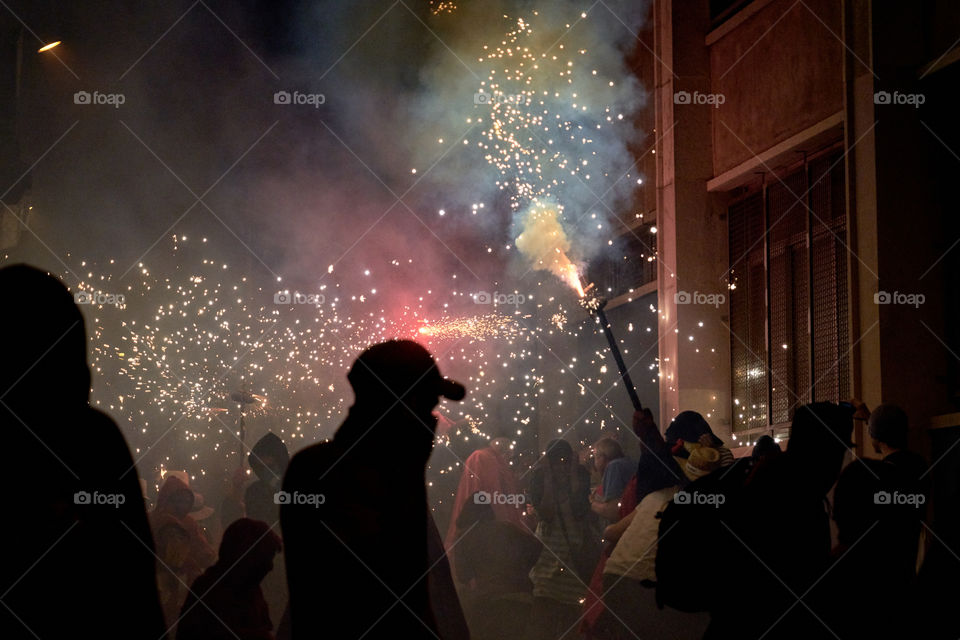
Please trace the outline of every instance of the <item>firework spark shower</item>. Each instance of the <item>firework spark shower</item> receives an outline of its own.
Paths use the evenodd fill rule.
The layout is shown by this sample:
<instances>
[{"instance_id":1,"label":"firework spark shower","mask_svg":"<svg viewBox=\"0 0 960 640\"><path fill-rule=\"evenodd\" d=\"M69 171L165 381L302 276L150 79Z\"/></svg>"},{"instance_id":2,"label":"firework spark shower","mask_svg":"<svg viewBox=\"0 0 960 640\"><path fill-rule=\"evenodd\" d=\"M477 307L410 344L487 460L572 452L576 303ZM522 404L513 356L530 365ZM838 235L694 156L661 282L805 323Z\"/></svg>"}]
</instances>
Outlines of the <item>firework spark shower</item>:
<instances>
[{"instance_id":1,"label":"firework spark shower","mask_svg":"<svg viewBox=\"0 0 960 640\"><path fill-rule=\"evenodd\" d=\"M644 139L634 120L647 98L627 63L644 10L628 1L587 6L565 2L367 3L283 3L259 16L226 5L185 13L157 7L156 24L176 25L169 32L119 28L123 13L101 23L79 12L76 24L88 37L56 53L82 80L57 64L28 77L23 109L37 154L55 142L37 177L33 232L4 259L33 261L60 275L73 292L123 297L123 304L83 304L93 335L94 403L118 415L144 468L182 467L197 475L225 472L238 460L241 413L252 436L273 428L296 447L330 435L352 399L343 374L365 344L391 337L413 337L427 344L471 390L466 402L448 410L444 441L458 440L466 453L486 436L507 435L518 440L522 466L538 455L540 431L563 434L577 425L623 425L601 398L615 378L606 372L603 345L584 349L577 341L594 332L570 288L593 257L619 248L608 243L618 226L612 211L628 211L638 180L630 147ZM109 111L74 101L76 91L123 94L123 103ZM38 137L52 121L69 133L60 141ZM230 398L245 393L257 401L240 406ZM83 219L68 236L57 227ZM465 452L450 459L455 470Z\"/></svg>"}]
</instances>

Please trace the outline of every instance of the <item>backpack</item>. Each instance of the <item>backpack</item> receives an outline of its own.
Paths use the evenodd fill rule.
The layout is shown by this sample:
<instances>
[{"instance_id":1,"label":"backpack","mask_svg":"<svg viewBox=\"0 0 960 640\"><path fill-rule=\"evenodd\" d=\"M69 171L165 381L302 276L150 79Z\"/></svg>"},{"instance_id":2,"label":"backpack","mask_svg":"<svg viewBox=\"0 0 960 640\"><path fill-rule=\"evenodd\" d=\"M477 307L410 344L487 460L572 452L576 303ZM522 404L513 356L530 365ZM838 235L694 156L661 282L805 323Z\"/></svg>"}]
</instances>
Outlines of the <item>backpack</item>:
<instances>
[{"instance_id":1,"label":"backpack","mask_svg":"<svg viewBox=\"0 0 960 640\"><path fill-rule=\"evenodd\" d=\"M718 562L729 555L732 534L722 523L733 515L737 500L752 467L750 458L741 458L732 465L720 468L692 482L677 492L660 515L659 534L655 561L657 605L661 608L666 606L685 612L702 612L710 609L725 578L724 572L718 570ZM704 570L704 554L711 559L708 570Z\"/></svg>"}]
</instances>

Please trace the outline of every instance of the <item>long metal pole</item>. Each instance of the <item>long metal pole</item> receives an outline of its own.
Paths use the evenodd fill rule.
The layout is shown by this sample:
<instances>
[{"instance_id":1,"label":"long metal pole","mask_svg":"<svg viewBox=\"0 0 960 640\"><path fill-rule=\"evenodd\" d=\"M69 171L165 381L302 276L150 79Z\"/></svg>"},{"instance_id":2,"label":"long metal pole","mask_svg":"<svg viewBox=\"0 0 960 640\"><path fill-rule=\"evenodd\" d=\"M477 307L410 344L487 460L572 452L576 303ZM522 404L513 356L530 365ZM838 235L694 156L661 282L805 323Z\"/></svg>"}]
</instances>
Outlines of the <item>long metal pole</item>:
<instances>
[{"instance_id":1,"label":"long metal pole","mask_svg":"<svg viewBox=\"0 0 960 640\"><path fill-rule=\"evenodd\" d=\"M633 406L636 411L642 411L642 405L621 354L620 350L614 337L609 323L604 310L607 301L602 301L597 307L595 311L605 335L617 365L619 372L631 401Z\"/></svg>"}]
</instances>

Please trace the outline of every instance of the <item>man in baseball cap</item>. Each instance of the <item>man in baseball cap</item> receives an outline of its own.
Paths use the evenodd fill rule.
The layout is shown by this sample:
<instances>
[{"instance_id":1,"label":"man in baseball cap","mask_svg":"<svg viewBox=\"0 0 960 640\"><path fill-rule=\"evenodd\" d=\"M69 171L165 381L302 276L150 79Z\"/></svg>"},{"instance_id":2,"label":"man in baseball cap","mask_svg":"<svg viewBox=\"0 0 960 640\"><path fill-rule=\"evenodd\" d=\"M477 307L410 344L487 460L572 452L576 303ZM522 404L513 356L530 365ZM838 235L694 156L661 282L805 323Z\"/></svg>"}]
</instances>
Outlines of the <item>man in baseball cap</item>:
<instances>
[{"instance_id":1,"label":"man in baseball cap","mask_svg":"<svg viewBox=\"0 0 960 640\"><path fill-rule=\"evenodd\" d=\"M463 385L442 377L433 356L422 346L411 340L391 340L373 346L365 350L357 359L350 370L347 377L357 396L357 402L384 400L389 404L411 396L422 396L435 399L442 397L457 401L464 399L466 391Z\"/></svg>"},{"instance_id":2,"label":"man in baseball cap","mask_svg":"<svg viewBox=\"0 0 960 640\"><path fill-rule=\"evenodd\" d=\"M359 355L346 376L355 394L354 404L331 442L316 444L293 457L278 494L290 592L290 622L293 639L327 637L345 640L392 638L469 638L439 534L428 509L424 472L432 450L437 420L433 412L441 397L460 401L466 392L462 384L443 378L432 355L422 346L409 340L393 340L372 346Z\"/></svg>"}]
</instances>

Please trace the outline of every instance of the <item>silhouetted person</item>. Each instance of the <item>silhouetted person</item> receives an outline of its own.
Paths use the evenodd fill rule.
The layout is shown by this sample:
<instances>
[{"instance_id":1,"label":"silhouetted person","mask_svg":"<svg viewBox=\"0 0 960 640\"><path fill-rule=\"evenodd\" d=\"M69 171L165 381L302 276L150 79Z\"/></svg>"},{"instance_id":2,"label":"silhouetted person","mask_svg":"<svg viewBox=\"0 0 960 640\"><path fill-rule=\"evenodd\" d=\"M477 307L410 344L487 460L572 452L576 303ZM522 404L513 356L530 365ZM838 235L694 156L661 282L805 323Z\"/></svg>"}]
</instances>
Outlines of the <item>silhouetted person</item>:
<instances>
[{"instance_id":1,"label":"silhouetted person","mask_svg":"<svg viewBox=\"0 0 960 640\"><path fill-rule=\"evenodd\" d=\"M691 448L699 445L714 448L720 453L720 466L725 467L734 463L734 456L721 439L716 436L702 415L695 411L687 410L676 415L668 426L664 436L667 444L676 456L683 458L687 457Z\"/></svg>"},{"instance_id":2,"label":"silhouetted person","mask_svg":"<svg viewBox=\"0 0 960 640\"><path fill-rule=\"evenodd\" d=\"M768 435L762 435L756 442L751 452L751 457L756 461L764 460L775 457L783 452L774 438Z\"/></svg>"},{"instance_id":3,"label":"silhouetted person","mask_svg":"<svg viewBox=\"0 0 960 640\"><path fill-rule=\"evenodd\" d=\"M534 600L527 635L528 640L571 638L576 637L580 602L586 592L590 574L599 557L599 534L595 534L588 519L595 518L589 504L590 482L589 470L579 464L569 443L559 438L548 443L545 454L533 470L530 487L531 502L539 519L537 536L545 547L530 573L533 584Z\"/></svg>"},{"instance_id":4,"label":"silhouetted person","mask_svg":"<svg viewBox=\"0 0 960 640\"><path fill-rule=\"evenodd\" d=\"M930 482L924 458L908 449L908 419L906 413L898 406L891 404L881 404L871 412L868 424L869 432L874 450L882 456L882 461L890 466L893 472L891 491L891 501L905 508L898 509L901 516L898 528L899 542L887 558L885 562L896 562L906 571L916 574L920 537L928 506L930 493Z\"/></svg>"},{"instance_id":5,"label":"silhouetted person","mask_svg":"<svg viewBox=\"0 0 960 640\"><path fill-rule=\"evenodd\" d=\"M806 599L825 623L821 634L831 638L833 634L844 640L861 638L886 639L916 637L909 625L917 622L916 617L913 569L906 570L887 560L898 555L898 546L904 542L898 531L899 511L903 507L887 499L896 484L895 474L890 465L879 461L860 459L849 464L841 474L835 489L833 516L837 526L838 542L832 553L832 566Z\"/></svg>"},{"instance_id":6,"label":"silhouetted person","mask_svg":"<svg viewBox=\"0 0 960 640\"><path fill-rule=\"evenodd\" d=\"M0 318L0 422L6 455L5 474L16 481L5 493L4 555L0 571L0 637L52 640L88 634L98 638L138 638L158 640L165 632L155 581L153 544L135 465L121 432L110 418L88 406L91 379L86 358L86 339L83 317L67 289L56 279L28 266L18 265L0 269L0 299L4 300Z\"/></svg>"},{"instance_id":7,"label":"silhouetted person","mask_svg":"<svg viewBox=\"0 0 960 640\"><path fill-rule=\"evenodd\" d=\"M434 360L422 346L410 341L395 340L370 347L359 356L347 376L357 399L331 442L311 446L293 457L283 483L281 517L290 592L290 615L294 640L321 638L344 640L392 638L467 638L466 624L458 604L447 565L441 562L442 541L430 517L426 498L425 469L433 444L436 419L432 412L441 396L458 401L466 395L463 385L442 378ZM442 597L444 601L431 603L430 592Z\"/></svg>"},{"instance_id":8,"label":"silhouetted person","mask_svg":"<svg viewBox=\"0 0 960 640\"><path fill-rule=\"evenodd\" d=\"M762 435L756 442L751 452L750 462L752 463L751 475L756 473L760 469L783 453L778 442L772 437L768 435Z\"/></svg>"},{"instance_id":9,"label":"silhouetted person","mask_svg":"<svg viewBox=\"0 0 960 640\"><path fill-rule=\"evenodd\" d=\"M457 591L450 559L446 553L443 540L432 514L428 510L427 517L427 563L430 568L426 578L431 611L437 627L437 636L442 640L469 640L470 632Z\"/></svg>"},{"instance_id":10,"label":"silhouetted person","mask_svg":"<svg viewBox=\"0 0 960 640\"><path fill-rule=\"evenodd\" d=\"M245 491L245 503L247 518L264 521L272 525L277 524L279 530L279 507L274 495L280 490L283 477L290 459L287 447L282 440L271 431L257 441L248 457L249 466L257 478Z\"/></svg>"},{"instance_id":11,"label":"silhouetted person","mask_svg":"<svg viewBox=\"0 0 960 640\"><path fill-rule=\"evenodd\" d=\"M808 638L831 637L830 632L802 602L798 602L829 568L831 547L827 494L836 481L850 444L853 410L832 403L819 402L800 407L795 412L786 451L758 469L738 497L738 505L725 529L732 532L730 539L718 540L717 569L730 577L711 610L712 619L705 638ZM744 615L738 603L750 602L750 615Z\"/></svg>"},{"instance_id":12,"label":"silhouetted person","mask_svg":"<svg viewBox=\"0 0 960 640\"><path fill-rule=\"evenodd\" d=\"M656 558L659 535L659 517L675 493L687 480L653 422L638 412L634 416L634 429L642 443L637 479L641 489L637 507L619 521L606 529L603 537L614 540L615 544L604 567L601 590L605 609L594 631L594 636L606 640L621 640L638 636L642 638L699 638L706 624L706 615L693 618L670 608L658 609L656 598ZM713 451L715 464L719 462L719 456L713 448L701 447ZM695 461L700 458L696 451L688 458Z\"/></svg>"},{"instance_id":13,"label":"silhouetted person","mask_svg":"<svg viewBox=\"0 0 960 640\"><path fill-rule=\"evenodd\" d=\"M175 627L190 584L208 567L214 563L216 554L206 539L200 525L189 515L194 506L195 495L178 473L169 472L159 490L156 507L149 517L156 542L158 587L162 606L167 625L171 629ZM182 477L189 477L183 472Z\"/></svg>"},{"instance_id":14,"label":"silhouetted person","mask_svg":"<svg viewBox=\"0 0 960 640\"><path fill-rule=\"evenodd\" d=\"M278 535L280 533L279 512L280 507L275 496L281 487L283 477L290 459L287 447L281 438L270 431L257 441L248 457L249 464L257 479L246 488L244 501L247 517L256 520L267 522ZM288 592L285 562L281 559L263 581L263 590L268 603L272 621L279 622L288 602Z\"/></svg>"},{"instance_id":15,"label":"silhouetted person","mask_svg":"<svg viewBox=\"0 0 960 640\"><path fill-rule=\"evenodd\" d=\"M224 532L217 561L192 583L181 611L176 640L273 640L273 628L267 604L261 589L261 582L273 570L274 558L281 549L281 540L265 522L244 518L233 522Z\"/></svg>"}]
</instances>

